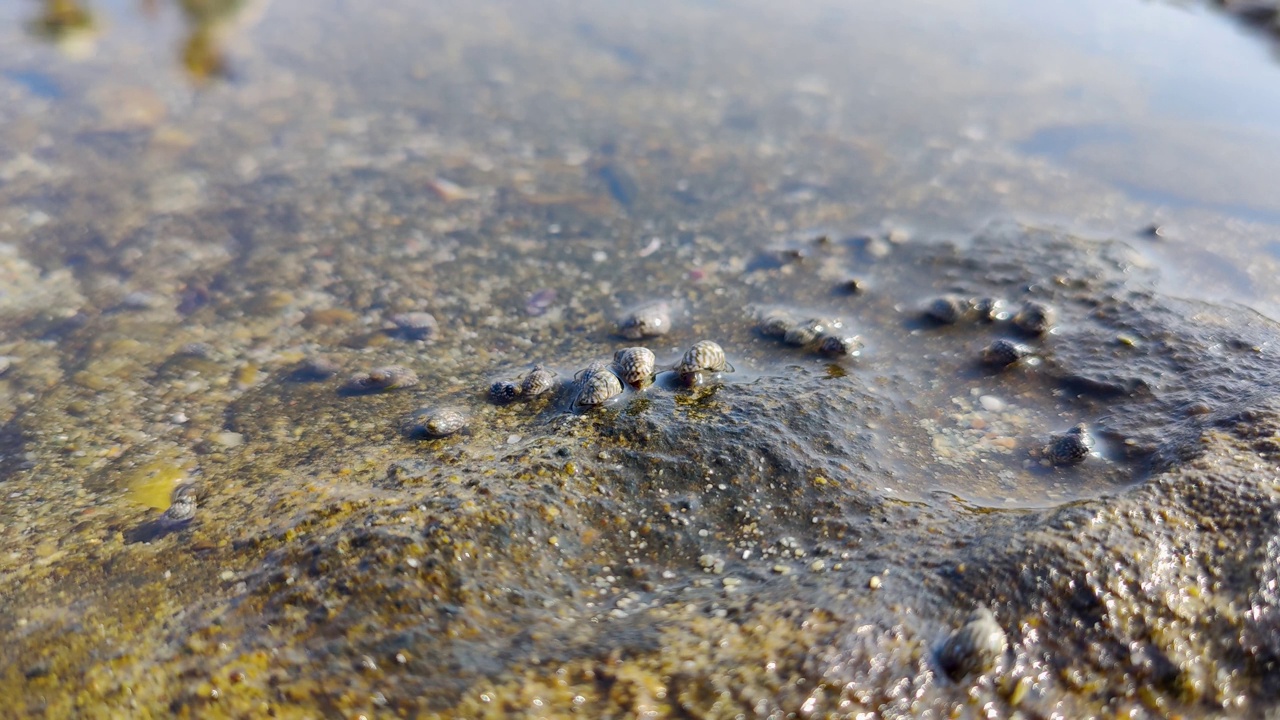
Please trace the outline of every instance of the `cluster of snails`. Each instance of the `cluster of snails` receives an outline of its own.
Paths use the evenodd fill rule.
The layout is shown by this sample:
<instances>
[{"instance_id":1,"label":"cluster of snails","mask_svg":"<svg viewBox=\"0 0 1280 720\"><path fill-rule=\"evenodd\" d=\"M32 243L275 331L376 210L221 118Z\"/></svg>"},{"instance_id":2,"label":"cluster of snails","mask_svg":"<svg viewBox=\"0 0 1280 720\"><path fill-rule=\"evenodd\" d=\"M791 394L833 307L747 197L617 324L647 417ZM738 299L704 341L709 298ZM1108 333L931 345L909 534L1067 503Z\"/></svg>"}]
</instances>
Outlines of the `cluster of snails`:
<instances>
[{"instance_id":1,"label":"cluster of snails","mask_svg":"<svg viewBox=\"0 0 1280 720\"><path fill-rule=\"evenodd\" d=\"M944 295L930 301L923 310L923 317L930 322L940 325L951 325L964 322L1009 323L1017 334L1025 338L1035 338L1047 334L1053 328L1057 314L1048 306L1035 301L1027 301L1015 312L1011 311L1005 301L997 298L987 297L973 299L955 295ZM981 362L994 368L1003 368L1034 356L1035 350L1025 343L1002 337L993 342L982 351Z\"/></svg>"},{"instance_id":2,"label":"cluster of snails","mask_svg":"<svg viewBox=\"0 0 1280 720\"><path fill-rule=\"evenodd\" d=\"M594 362L576 374L567 388L572 394L572 406L576 409L585 409L603 405L624 392L627 387L638 390L653 384L659 372L654 353L646 347L635 346L618 350L610 363ZM719 374L734 370L726 359L722 346L712 341L705 340L694 344L670 370L680 384L692 387L714 380ZM495 403L504 404L541 395L561 386L554 372L537 366L519 382L499 381L490 386L489 396Z\"/></svg>"},{"instance_id":3,"label":"cluster of snails","mask_svg":"<svg viewBox=\"0 0 1280 720\"><path fill-rule=\"evenodd\" d=\"M1050 333L1056 321L1056 312L1050 307L1037 301L1026 301L1016 312L1010 311L1004 301L989 297L970 299L955 295L944 295L929 302L923 310L924 318L938 325L949 325L965 322L1009 323L1016 334L1025 339L1038 338ZM1085 424L1078 424L1070 429L1050 435L1047 441L1031 452L1032 457L1047 466L1066 466L1082 462L1094 452L1095 441ZM996 369L1003 369L1035 356L1036 350L1026 343L1007 338L998 338L983 349L980 359L983 364Z\"/></svg>"},{"instance_id":4,"label":"cluster of snails","mask_svg":"<svg viewBox=\"0 0 1280 720\"><path fill-rule=\"evenodd\" d=\"M765 315L758 325L759 332L767 337L777 339L789 346L807 348L829 356L856 356L861 352L863 345L859 337L846 332L842 321L838 319L811 318L799 319L787 312L775 311Z\"/></svg>"}]
</instances>

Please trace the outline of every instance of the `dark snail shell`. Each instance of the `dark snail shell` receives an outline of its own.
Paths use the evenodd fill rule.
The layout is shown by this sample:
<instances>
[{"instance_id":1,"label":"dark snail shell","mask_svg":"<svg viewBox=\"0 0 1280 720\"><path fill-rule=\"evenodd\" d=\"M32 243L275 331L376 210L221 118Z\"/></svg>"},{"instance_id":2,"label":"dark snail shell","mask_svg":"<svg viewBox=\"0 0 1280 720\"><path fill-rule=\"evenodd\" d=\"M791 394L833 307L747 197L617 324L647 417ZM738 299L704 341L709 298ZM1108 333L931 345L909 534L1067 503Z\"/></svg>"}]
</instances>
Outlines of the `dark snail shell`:
<instances>
[{"instance_id":1,"label":"dark snail shell","mask_svg":"<svg viewBox=\"0 0 1280 720\"><path fill-rule=\"evenodd\" d=\"M965 624L952 632L938 652L938 662L952 680L958 681L969 675L979 675L988 671L996 666L1006 651L1008 643L1006 634L996 621L991 611L985 608L979 608L970 615Z\"/></svg>"},{"instance_id":2,"label":"dark snail shell","mask_svg":"<svg viewBox=\"0 0 1280 720\"><path fill-rule=\"evenodd\" d=\"M861 340L856 336L849 336L827 335L820 342L818 349L822 353L833 356L853 356L859 354L863 346Z\"/></svg>"},{"instance_id":3,"label":"dark snail shell","mask_svg":"<svg viewBox=\"0 0 1280 720\"><path fill-rule=\"evenodd\" d=\"M1048 306L1033 301L1025 303L1012 320L1014 326L1024 333L1034 336L1043 335L1051 329L1056 319L1056 313Z\"/></svg>"},{"instance_id":4,"label":"dark snail shell","mask_svg":"<svg viewBox=\"0 0 1280 720\"><path fill-rule=\"evenodd\" d=\"M1080 424L1064 432L1053 436L1043 452L1044 457L1053 465L1058 466L1075 464L1083 461L1090 455L1094 442L1085 425Z\"/></svg>"},{"instance_id":5,"label":"dark snail shell","mask_svg":"<svg viewBox=\"0 0 1280 720\"><path fill-rule=\"evenodd\" d=\"M1033 350L1029 346L1006 339L998 339L984 349L982 355L982 360L984 364L994 367L1005 367L1033 354Z\"/></svg>"},{"instance_id":6,"label":"dark snail shell","mask_svg":"<svg viewBox=\"0 0 1280 720\"><path fill-rule=\"evenodd\" d=\"M521 387L513 382L507 381L497 381L492 384L489 389L489 397L494 403L501 404L506 404L512 402L522 395Z\"/></svg>"}]
</instances>

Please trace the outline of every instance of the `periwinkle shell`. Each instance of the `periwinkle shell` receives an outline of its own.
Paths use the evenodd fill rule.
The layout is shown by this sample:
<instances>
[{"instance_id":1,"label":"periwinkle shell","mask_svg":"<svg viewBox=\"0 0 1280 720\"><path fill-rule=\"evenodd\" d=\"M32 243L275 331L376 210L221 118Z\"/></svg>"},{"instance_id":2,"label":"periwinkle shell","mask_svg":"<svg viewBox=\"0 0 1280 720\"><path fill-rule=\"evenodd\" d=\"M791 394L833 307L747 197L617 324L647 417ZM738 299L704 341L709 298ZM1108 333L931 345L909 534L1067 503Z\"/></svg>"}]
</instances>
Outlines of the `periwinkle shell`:
<instances>
[{"instance_id":1,"label":"periwinkle shell","mask_svg":"<svg viewBox=\"0 0 1280 720\"><path fill-rule=\"evenodd\" d=\"M578 407L591 407L598 406L619 395L623 392L622 382L615 373L600 363L594 363L578 375L579 388L573 404Z\"/></svg>"},{"instance_id":2,"label":"periwinkle shell","mask_svg":"<svg viewBox=\"0 0 1280 720\"><path fill-rule=\"evenodd\" d=\"M654 372L656 359L653 352L644 347L631 347L617 351L614 357L613 366L618 375L624 382L633 387L643 387L651 382Z\"/></svg>"},{"instance_id":3,"label":"periwinkle shell","mask_svg":"<svg viewBox=\"0 0 1280 720\"><path fill-rule=\"evenodd\" d=\"M940 665L951 679L957 681L971 675L979 675L988 671L996 666L1006 651L1008 644L1007 637L990 610L984 607L976 610L970 615L965 624L951 633L940 649L937 656Z\"/></svg>"},{"instance_id":4,"label":"periwinkle shell","mask_svg":"<svg viewBox=\"0 0 1280 720\"><path fill-rule=\"evenodd\" d=\"M625 313L618 321L618 334L625 338L635 340L647 337L654 337L667 334L671 327L671 305L664 301L655 301L638 306Z\"/></svg>"},{"instance_id":5,"label":"periwinkle shell","mask_svg":"<svg viewBox=\"0 0 1280 720\"><path fill-rule=\"evenodd\" d=\"M547 369L540 365L536 365L523 379L521 385L521 392L527 398L539 396L555 388L557 384L557 374L553 371Z\"/></svg>"}]
</instances>

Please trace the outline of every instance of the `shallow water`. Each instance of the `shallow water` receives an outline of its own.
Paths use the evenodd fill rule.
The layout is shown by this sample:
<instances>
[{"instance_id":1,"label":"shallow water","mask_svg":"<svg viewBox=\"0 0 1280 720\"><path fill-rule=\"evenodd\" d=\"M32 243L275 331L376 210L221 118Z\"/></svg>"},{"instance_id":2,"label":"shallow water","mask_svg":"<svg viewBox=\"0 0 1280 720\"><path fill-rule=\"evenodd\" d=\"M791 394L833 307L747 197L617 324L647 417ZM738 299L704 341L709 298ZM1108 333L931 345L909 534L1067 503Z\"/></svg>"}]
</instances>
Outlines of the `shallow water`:
<instances>
[{"instance_id":1,"label":"shallow water","mask_svg":"<svg viewBox=\"0 0 1280 720\"><path fill-rule=\"evenodd\" d=\"M654 623L589 635L566 622L604 613L580 587L617 575L643 605L660 609L705 592L708 556L742 575L761 598L793 597L840 613L836 590L867 586L864 574L946 563L911 528L967 543L1037 511L1124 498L1192 453L1201 434L1269 395L1274 332L1261 315L1280 318L1277 244L1280 71L1267 40L1200 6L1130 2L806 2L588 3L118 2L50 21L37 3L0 3L0 357L0 471L10 499L1 511L10 573L4 632L30 639L17 682L54 715L69 693L41 683L50 676L116 689L93 674L114 651L168 662L212 647L186 639L217 635L239 651L254 644L245 607L294 623L296 608L330 608L351 645L300 624L280 639L298 657L422 643L458 665L413 667L433 710L464 702L474 682L501 682L555 645L542 630L638 653L657 641ZM692 392L663 378L598 410L574 412L565 398L500 406L485 399L488 386L544 363L563 378L627 345L647 343L665 369L703 337L723 344L734 371ZM946 292L1055 303L1063 321L1044 338L1023 339L1005 323L940 326L920 320L926 302ZM373 559L421 543L454 543L466 544L438 566L443 585L390 608L374 590L389 577L344 566L349 536ZM756 320L777 309L802 317L839 318L865 345L858 357L834 359L763 337ZM142 617L42 665L28 660L95 613L126 614L116 603L136 585L173 612L173 633ZM357 635L318 579L320 562L403 636ZM658 298L674 307L671 334L638 342L619 338L614 321L628 308ZM467 433L423 442L402 427L420 406L459 406L472 417ZM1083 422L1098 438L1081 465L1048 468L1036 455L1049 436ZM347 375L395 363L417 371L419 385L383 394L340 393ZM178 479L203 487L197 523L175 526L157 516ZM997 373L976 360L998 336L1032 341L1038 358ZM147 703L207 701L174 661ZM430 311L440 327L424 342L384 331L393 314ZM435 624L398 614L413 601L438 613L442 628L468 615L479 629L441 640ZM337 377L299 382L297 363L320 355L335 361ZM526 538L568 559L505 557ZM298 689L323 708L349 710L360 702ZM99 596L77 582L79 562L101 569ZM848 574L790 573L816 555ZM485 589L500 586L529 610L509 610ZM882 526L907 528L874 553ZM538 637L502 646L526 622ZM332 667L314 677L366 682ZM867 611L874 622L896 623L883 607ZM190 585L165 590L171 570Z\"/></svg>"}]
</instances>

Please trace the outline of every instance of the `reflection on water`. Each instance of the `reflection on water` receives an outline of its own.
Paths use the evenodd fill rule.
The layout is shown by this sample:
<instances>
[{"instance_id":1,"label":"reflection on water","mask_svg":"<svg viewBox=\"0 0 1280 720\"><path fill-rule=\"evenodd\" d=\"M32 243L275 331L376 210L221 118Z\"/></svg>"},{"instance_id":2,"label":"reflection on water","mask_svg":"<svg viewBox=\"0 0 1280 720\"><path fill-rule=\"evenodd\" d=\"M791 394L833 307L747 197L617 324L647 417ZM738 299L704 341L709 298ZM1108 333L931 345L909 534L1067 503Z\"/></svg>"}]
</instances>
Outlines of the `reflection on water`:
<instances>
[{"instance_id":1,"label":"reflection on water","mask_svg":"<svg viewBox=\"0 0 1280 720\"><path fill-rule=\"evenodd\" d=\"M247 0L174 0L183 18L186 29L179 56L182 67L193 81L200 82L227 76L228 64L223 46L225 29L247 5ZM32 35L63 47L71 55L84 55L87 51L82 43L90 42L92 35L98 28L97 16L91 5L83 0L41 0L41 11L29 24ZM160 0L139 0L138 12L143 16L153 18L161 12Z\"/></svg>"}]
</instances>

